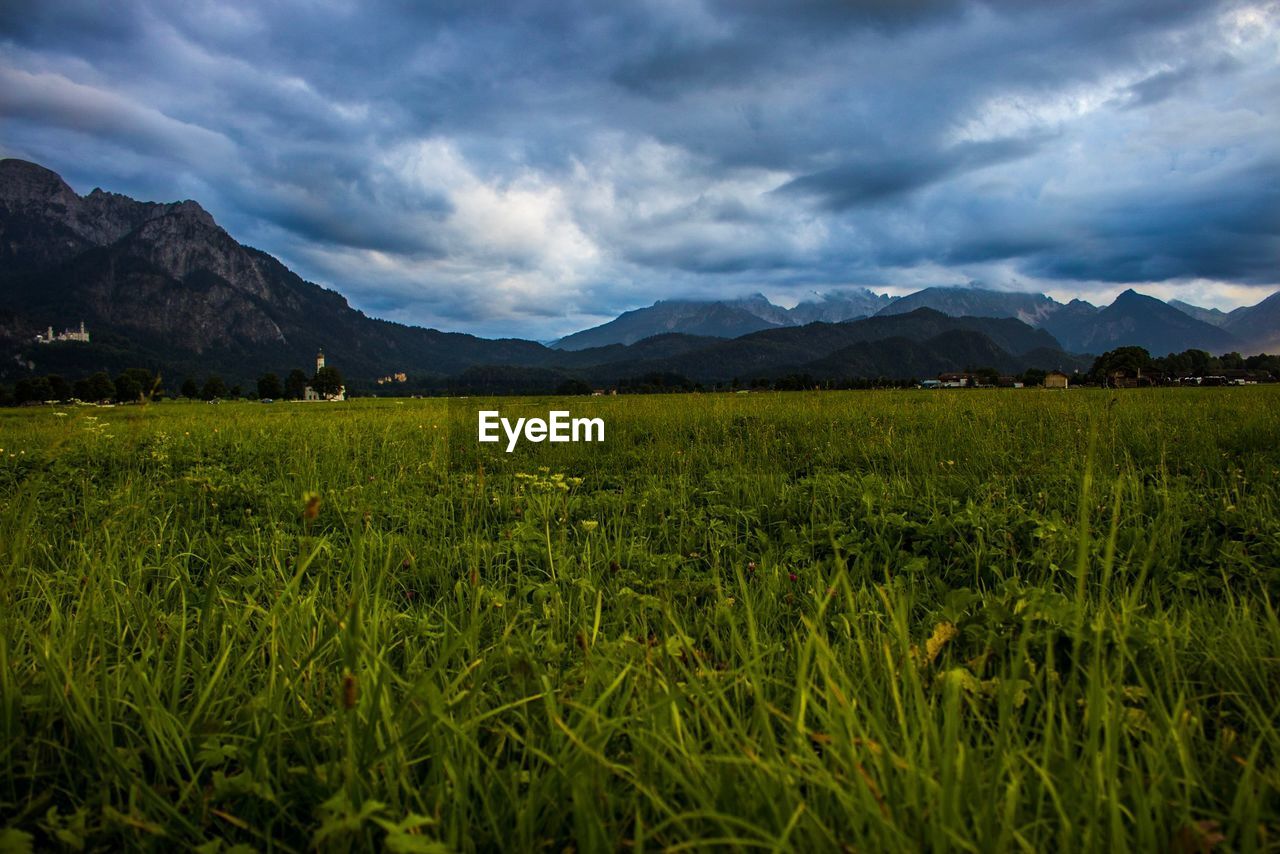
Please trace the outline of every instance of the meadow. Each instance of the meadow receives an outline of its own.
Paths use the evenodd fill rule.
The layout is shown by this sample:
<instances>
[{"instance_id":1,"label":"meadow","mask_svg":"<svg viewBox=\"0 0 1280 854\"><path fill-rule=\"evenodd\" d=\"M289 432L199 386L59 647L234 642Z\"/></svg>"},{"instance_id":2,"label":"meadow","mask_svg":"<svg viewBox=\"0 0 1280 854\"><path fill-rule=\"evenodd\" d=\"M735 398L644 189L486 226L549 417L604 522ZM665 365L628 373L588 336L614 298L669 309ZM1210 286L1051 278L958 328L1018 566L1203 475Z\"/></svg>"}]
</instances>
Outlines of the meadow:
<instances>
[{"instance_id":1,"label":"meadow","mask_svg":"<svg viewBox=\"0 0 1280 854\"><path fill-rule=\"evenodd\" d=\"M533 399L38 408L0 411L0 849L109 849L474 851L1280 850L1280 386L1218 389L825 392ZM543 416L552 405L607 421L603 445L521 444L514 453L476 442L476 409Z\"/></svg>"}]
</instances>

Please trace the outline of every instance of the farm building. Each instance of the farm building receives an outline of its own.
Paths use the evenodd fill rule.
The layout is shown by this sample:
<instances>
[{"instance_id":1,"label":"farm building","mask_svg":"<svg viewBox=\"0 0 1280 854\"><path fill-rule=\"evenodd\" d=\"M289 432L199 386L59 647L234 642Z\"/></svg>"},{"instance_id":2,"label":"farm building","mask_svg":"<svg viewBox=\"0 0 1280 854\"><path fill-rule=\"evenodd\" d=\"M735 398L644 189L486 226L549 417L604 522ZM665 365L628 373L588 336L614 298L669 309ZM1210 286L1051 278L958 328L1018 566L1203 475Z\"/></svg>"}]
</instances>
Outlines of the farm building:
<instances>
[{"instance_id":1,"label":"farm building","mask_svg":"<svg viewBox=\"0 0 1280 854\"><path fill-rule=\"evenodd\" d=\"M1044 387L1052 389L1065 389L1069 388L1069 378L1066 374L1056 371L1047 374L1044 380Z\"/></svg>"}]
</instances>

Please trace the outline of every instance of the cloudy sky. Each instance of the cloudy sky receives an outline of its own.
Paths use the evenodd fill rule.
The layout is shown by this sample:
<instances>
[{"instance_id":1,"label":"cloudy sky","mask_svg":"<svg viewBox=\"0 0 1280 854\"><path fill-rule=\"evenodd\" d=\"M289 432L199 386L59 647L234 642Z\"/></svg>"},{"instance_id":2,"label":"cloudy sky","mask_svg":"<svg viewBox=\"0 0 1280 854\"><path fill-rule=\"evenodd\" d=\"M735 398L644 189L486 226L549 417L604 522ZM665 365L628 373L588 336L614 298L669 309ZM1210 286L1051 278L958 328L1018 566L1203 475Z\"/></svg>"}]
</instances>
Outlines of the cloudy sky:
<instances>
[{"instance_id":1,"label":"cloudy sky","mask_svg":"<svg viewBox=\"0 0 1280 854\"><path fill-rule=\"evenodd\" d=\"M274 253L305 277L337 289L371 315L482 334L550 338L664 297L765 294L790 305L810 292L862 285L901 294L925 285L967 283L1107 301L1124 288L1221 307L1257 302L1280 284L1280 2L837 0L659 0L625 3L548 0L508 3L319 0L260 3L99 0L0 3L0 155L30 158L60 172L80 193L98 186L148 200L198 199L238 240Z\"/></svg>"}]
</instances>

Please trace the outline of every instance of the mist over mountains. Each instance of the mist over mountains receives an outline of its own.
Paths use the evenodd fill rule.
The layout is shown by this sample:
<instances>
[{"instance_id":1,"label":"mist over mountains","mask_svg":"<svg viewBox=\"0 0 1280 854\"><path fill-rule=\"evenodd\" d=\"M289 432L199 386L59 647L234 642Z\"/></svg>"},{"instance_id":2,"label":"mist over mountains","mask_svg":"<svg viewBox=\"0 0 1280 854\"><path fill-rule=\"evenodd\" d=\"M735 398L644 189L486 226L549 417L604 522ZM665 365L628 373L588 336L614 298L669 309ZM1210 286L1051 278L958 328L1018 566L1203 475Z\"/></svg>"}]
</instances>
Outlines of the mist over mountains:
<instances>
[{"instance_id":1,"label":"mist over mountains","mask_svg":"<svg viewBox=\"0 0 1280 854\"><path fill-rule=\"evenodd\" d=\"M911 378L982 365L1011 373L1031 368L1068 370L1089 365L1089 354L1132 343L1158 354L1196 348L1220 352L1280 349L1280 294L1228 314L1126 292L1107 307L973 287L931 287L898 299L856 287L813 296L788 309L760 295L720 301L665 300L564 338L550 347L520 339L491 339L400 324L365 316L338 293L303 280L272 256L237 242L194 200L159 205L96 189L80 197L55 173L34 163L7 158L0 165L0 379L55 371L69 376L141 366L178 378L216 373L246 384L262 373L310 366L318 348L358 387L400 370L433 387L541 391L569 378L604 386L643 374L675 374L703 384L801 374L820 379ZM59 329L85 321L92 343L37 344L34 337L50 326Z\"/></svg>"}]
</instances>

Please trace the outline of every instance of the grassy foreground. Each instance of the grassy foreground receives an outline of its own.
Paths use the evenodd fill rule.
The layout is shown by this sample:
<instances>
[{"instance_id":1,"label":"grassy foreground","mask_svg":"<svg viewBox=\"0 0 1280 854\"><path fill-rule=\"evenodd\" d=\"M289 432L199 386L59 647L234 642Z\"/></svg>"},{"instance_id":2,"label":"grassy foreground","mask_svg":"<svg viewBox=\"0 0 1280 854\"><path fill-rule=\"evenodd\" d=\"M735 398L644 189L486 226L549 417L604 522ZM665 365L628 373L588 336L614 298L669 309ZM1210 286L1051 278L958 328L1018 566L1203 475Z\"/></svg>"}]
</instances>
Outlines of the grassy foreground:
<instances>
[{"instance_id":1,"label":"grassy foreground","mask_svg":"<svg viewBox=\"0 0 1280 854\"><path fill-rule=\"evenodd\" d=\"M607 421L605 445L522 445L513 455L475 441L476 401L367 401L336 405L179 405L0 412L0 846L327 850L651 850L714 847L747 850L1275 850L1280 848L1280 387L1190 390L816 393L577 399L557 404ZM545 414L551 400L494 400L505 416Z\"/></svg>"}]
</instances>

